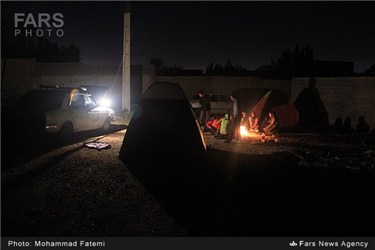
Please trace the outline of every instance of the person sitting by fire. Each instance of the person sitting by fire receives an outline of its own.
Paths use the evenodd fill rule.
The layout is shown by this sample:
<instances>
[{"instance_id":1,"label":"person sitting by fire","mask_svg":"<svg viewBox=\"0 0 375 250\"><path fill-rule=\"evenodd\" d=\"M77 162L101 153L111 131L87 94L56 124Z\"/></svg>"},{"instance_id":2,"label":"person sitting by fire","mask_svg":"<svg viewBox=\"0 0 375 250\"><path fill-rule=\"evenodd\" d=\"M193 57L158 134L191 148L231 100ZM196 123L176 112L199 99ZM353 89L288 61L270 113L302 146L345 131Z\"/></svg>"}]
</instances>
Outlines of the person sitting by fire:
<instances>
[{"instance_id":1,"label":"person sitting by fire","mask_svg":"<svg viewBox=\"0 0 375 250\"><path fill-rule=\"evenodd\" d=\"M266 134L271 135L275 134L277 130L278 123L275 116L274 112L270 112L269 111L268 116L265 121L265 127L264 125L263 130Z\"/></svg>"},{"instance_id":2,"label":"person sitting by fire","mask_svg":"<svg viewBox=\"0 0 375 250\"><path fill-rule=\"evenodd\" d=\"M251 113L248 120L249 120L249 132L259 132L259 120L255 113L256 112L251 112Z\"/></svg>"},{"instance_id":3,"label":"person sitting by fire","mask_svg":"<svg viewBox=\"0 0 375 250\"><path fill-rule=\"evenodd\" d=\"M242 111L242 115L240 123L241 128L242 126L247 132L249 128L249 125L246 112Z\"/></svg>"},{"instance_id":4,"label":"person sitting by fire","mask_svg":"<svg viewBox=\"0 0 375 250\"><path fill-rule=\"evenodd\" d=\"M218 135L220 131L220 124L218 123L220 119L219 116L215 115L212 120L208 121L206 124L206 126L213 135Z\"/></svg>"},{"instance_id":5,"label":"person sitting by fire","mask_svg":"<svg viewBox=\"0 0 375 250\"><path fill-rule=\"evenodd\" d=\"M248 134L249 128L249 124L246 112L242 111L241 114L242 114L240 124L240 128L238 132L239 134L237 135L240 141L244 135Z\"/></svg>"}]
</instances>

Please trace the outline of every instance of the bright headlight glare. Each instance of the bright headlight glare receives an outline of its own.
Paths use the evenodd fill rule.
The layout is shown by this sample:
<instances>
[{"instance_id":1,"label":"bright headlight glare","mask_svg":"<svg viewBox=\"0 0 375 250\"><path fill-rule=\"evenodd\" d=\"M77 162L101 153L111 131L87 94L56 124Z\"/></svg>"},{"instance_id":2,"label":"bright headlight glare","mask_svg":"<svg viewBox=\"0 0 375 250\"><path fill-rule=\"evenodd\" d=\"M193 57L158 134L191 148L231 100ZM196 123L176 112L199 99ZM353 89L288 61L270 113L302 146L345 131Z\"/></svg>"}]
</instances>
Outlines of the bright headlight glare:
<instances>
[{"instance_id":1,"label":"bright headlight glare","mask_svg":"<svg viewBox=\"0 0 375 250\"><path fill-rule=\"evenodd\" d=\"M100 103L101 108L102 107L106 107L107 108L111 106L111 101L109 99L103 98Z\"/></svg>"}]
</instances>

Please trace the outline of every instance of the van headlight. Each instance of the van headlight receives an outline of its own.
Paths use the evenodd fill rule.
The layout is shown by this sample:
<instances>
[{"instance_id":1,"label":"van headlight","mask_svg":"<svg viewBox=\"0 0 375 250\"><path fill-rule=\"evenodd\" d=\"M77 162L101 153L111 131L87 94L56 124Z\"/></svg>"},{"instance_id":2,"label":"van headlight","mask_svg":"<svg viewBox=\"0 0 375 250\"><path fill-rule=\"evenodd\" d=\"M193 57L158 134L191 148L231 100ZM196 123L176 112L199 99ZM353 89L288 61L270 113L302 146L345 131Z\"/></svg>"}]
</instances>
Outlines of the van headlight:
<instances>
[{"instance_id":1,"label":"van headlight","mask_svg":"<svg viewBox=\"0 0 375 250\"><path fill-rule=\"evenodd\" d=\"M99 106L105 108L109 108L111 105L111 101L109 99L105 98L104 98L100 101Z\"/></svg>"}]
</instances>

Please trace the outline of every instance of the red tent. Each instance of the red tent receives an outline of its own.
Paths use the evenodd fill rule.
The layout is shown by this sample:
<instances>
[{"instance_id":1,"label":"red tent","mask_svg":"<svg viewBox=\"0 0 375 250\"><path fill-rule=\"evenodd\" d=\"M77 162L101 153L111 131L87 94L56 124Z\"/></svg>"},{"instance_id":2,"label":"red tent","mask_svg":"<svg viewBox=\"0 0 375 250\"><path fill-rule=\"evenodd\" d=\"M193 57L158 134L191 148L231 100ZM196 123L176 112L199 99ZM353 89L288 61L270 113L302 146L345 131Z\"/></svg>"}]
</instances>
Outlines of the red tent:
<instances>
[{"instance_id":1,"label":"red tent","mask_svg":"<svg viewBox=\"0 0 375 250\"><path fill-rule=\"evenodd\" d=\"M259 100L257 104L253 107L252 112L254 112L259 119L260 125L269 112L274 112L280 128L288 128L296 126L298 122L299 118L299 114L295 106L284 98L283 96L279 96L278 92L270 90Z\"/></svg>"},{"instance_id":2,"label":"red tent","mask_svg":"<svg viewBox=\"0 0 375 250\"><path fill-rule=\"evenodd\" d=\"M288 103L282 106L278 106L271 109L271 111L275 113L280 128L288 128L296 126L298 122L299 118L299 114L296 108L293 103Z\"/></svg>"}]
</instances>

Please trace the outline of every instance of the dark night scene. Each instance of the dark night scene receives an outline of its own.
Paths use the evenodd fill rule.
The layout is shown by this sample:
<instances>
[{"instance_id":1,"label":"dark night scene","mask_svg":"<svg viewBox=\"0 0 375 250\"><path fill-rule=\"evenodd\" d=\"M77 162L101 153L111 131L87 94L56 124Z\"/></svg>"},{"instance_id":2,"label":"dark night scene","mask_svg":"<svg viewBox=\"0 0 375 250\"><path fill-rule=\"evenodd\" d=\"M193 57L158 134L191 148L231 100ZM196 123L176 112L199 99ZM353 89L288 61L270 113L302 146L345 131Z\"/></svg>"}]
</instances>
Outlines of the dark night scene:
<instances>
[{"instance_id":1,"label":"dark night scene","mask_svg":"<svg viewBox=\"0 0 375 250\"><path fill-rule=\"evenodd\" d=\"M1 1L1 237L294 237L373 237L375 233L375 108L375 2L247 1L131 1L75 1L69 2L39 1Z\"/></svg>"}]
</instances>

